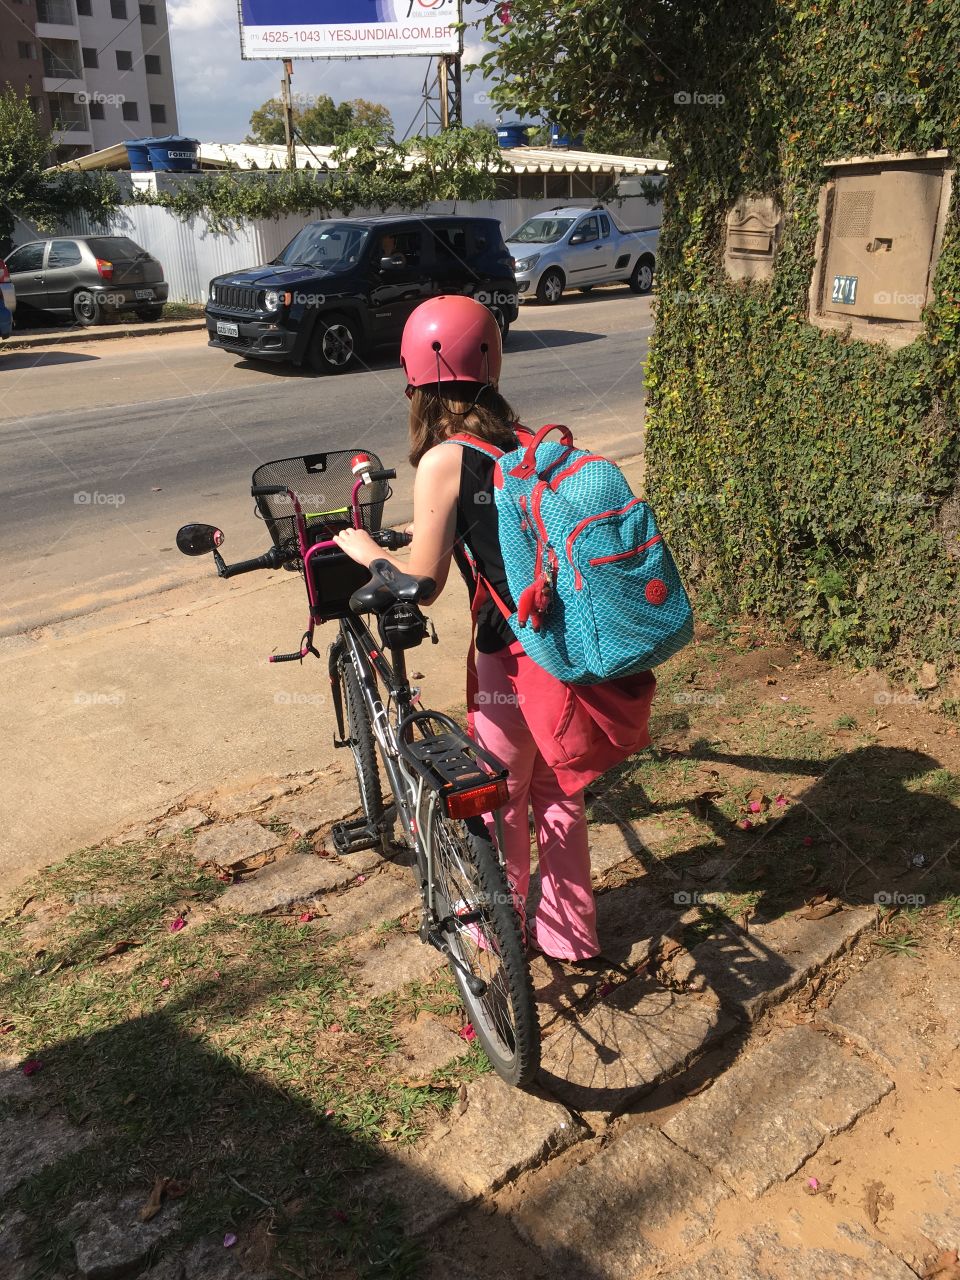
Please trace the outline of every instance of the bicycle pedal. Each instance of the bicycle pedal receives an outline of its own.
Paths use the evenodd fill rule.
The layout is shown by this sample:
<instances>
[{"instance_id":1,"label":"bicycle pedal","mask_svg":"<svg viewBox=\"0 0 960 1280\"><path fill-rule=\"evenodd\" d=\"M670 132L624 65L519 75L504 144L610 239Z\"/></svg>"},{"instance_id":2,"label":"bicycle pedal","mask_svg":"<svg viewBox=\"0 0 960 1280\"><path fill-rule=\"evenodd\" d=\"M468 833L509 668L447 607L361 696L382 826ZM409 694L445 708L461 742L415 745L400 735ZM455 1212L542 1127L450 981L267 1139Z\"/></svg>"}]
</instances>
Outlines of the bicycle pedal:
<instances>
[{"instance_id":1,"label":"bicycle pedal","mask_svg":"<svg viewBox=\"0 0 960 1280\"><path fill-rule=\"evenodd\" d=\"M375 828L368 825L364 819L332 824L331 833L335 852L339 855L379 847L382 841L381 833Z\"/></svg>"}]
</instances>

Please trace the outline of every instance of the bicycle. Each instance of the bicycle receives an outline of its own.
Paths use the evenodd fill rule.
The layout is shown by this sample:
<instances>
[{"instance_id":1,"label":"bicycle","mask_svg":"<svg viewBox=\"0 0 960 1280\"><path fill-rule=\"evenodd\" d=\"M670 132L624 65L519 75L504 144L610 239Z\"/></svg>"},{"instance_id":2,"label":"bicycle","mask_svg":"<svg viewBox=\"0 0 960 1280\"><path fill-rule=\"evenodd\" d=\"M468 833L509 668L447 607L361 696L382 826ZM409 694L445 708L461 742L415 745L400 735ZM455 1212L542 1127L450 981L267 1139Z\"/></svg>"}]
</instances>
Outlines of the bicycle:
<instances>
[{"instance_id":1,"label":"bicycle","mask_svg":"<svg viewBox=\"0 0 960 1280\"><path fill-rule=\"evenodd\" d=\"M407 677L406 652L437 633L418 605L435 592L434 580L406 575L385 559L372 561L369 571L350 559L332 539L347 525L365 528L384 549L393 550L409 543L410 535L380 526L395 470L383 468L375 454L336 451L266 462L254 472L250 492L274 542L266 554L228 565L220 553L224 535L217 527L193 522L177 533L177 547L187 555L213 554L219 577L281 567L302 573L309 603L308 623L297 652L270 655L270 662L288 662L321 655L313 643L316 625L336 621L339 630L329 650L328 667L336 724L334 747L351 749L357 775L361 816L335 824L331 832L336 853L376 847L390 854L397 820L410 850L421 895L420 939L446 956L474 1030L494 1069L508 1084L525 1085L535 1077L540 1061L540 1031L525 949L522 911L509 887L504 866L501 809L507 798L507 770L446 715L423 708ZM385 802L378 757L393 797ZM379 643L362 617L376 617ZM491 835L485 815L492 815L497 838Z\"/></svg>"}]
</instances>

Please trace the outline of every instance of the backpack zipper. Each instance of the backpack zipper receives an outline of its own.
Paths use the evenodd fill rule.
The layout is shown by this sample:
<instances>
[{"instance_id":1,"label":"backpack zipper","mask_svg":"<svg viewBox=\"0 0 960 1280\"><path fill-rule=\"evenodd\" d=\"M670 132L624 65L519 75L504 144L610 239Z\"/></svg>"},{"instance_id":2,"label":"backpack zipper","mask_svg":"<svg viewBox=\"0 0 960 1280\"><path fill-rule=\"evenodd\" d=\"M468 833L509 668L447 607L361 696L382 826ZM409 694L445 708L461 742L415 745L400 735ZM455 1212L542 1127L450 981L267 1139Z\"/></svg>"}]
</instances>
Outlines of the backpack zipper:
<instances>
[{"instance_id":1,"label":"backpack zipper","mask_svg":"<svg viewBox=\"0 0 960 1280\"><path fill-rule=\"evenodd\" d=\"M662 541L662 535L657 534L642 545L631 550L617 553L611 555L591 558L588 563L592 566L614 562L635 556L643 552L656 543Z\"/></svg>"},{"instance_id":2,"label":"backpack zipper","mask_svg":"<svg viewBox=\"0 0 960 1280\"><path fill-rule=\"evenodd\" d=\"M623 507L587 517L578 523L568 536L566 544L566 555L569 563L574 570L574 584L577 591L582 590L582 576L578 568L574 565L572 552L574 539L587 528L594 521L624 514L634 506L644 500L640 498L634 498Z\"/></svg>"}]
</instances>

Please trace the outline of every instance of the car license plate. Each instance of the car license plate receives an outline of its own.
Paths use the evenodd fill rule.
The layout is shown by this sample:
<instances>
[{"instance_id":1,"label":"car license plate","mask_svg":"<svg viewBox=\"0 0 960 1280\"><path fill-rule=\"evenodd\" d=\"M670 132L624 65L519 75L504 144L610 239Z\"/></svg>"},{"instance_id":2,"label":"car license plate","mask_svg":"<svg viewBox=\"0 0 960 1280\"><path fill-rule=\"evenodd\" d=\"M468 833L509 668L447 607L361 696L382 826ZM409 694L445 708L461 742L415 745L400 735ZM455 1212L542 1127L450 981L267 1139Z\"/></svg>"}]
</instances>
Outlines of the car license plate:
<instances>
[{"instance_id":1,"label":"car license plate","mask_svg":"<svg viewBox=\"0 0 960 1280\"><path fill-rule=\"evenodd\" d=\"M238 323L229 322L218 320L217 322L216 329L218 336L239 337Z\"/></svg>"},{"instance_id":2,"label":"car license plate","mask_svg":"<svg viewBox=\"0 0 960 1280\"><path fill-rule=\"evenodd\" d=\"M139 300L144 299L153 299L154 295L154 291L151 289L139 289L135 291L135 299Z\"/></svg>"}]
</instances>

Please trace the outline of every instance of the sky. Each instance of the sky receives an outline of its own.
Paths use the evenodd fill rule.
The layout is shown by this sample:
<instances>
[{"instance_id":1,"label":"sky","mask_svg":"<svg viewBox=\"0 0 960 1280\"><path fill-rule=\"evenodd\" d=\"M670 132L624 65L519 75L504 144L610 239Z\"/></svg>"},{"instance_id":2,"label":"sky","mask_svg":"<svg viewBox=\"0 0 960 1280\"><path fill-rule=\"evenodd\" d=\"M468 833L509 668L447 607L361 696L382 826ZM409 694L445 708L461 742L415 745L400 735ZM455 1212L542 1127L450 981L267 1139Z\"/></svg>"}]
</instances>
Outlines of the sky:
<instances>
[{"instance_id":1,"label":"sky","mask_svg":"<svg viewBox=\"0 0 960 1280\"><path fill-rule=\"evenodd\" d=\"M209 142L241 142L247 136L251 111L279 93L283 67L279 60L241 60L236 0L167 0L180 133ZM361 97L388 106L399 138L417 118L411 133L416 133L423 118L421 92L425 74L435 60L413 57L349 59L294 60L292 87L294 95L329 94L336 102ZM494 109L483 101L486 84L478 72L468 76L467 65L478 60L483 47L479 35L468 32L465 38L463 90L464 123L494 122ZM471 15L483 12L482 6L470 5Z\"/></svg>"}]
</instances>

